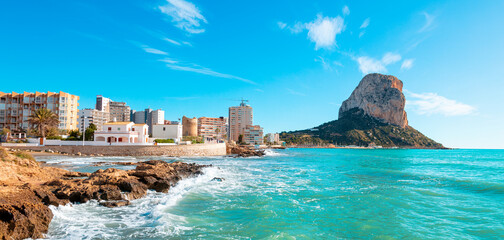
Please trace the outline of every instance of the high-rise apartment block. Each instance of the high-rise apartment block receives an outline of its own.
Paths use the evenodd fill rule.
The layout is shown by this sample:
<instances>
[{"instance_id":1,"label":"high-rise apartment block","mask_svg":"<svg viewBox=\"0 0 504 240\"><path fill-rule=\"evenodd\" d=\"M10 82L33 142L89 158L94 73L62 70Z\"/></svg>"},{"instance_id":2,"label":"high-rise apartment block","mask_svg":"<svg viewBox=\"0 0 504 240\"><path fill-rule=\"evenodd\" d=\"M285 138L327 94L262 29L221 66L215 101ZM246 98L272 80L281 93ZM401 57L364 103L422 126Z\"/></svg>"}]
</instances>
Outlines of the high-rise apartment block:
<instances>
[{"instance_id":1,"label":"high-rise apartment block","mask_svg":"<svg viewBox=\"0 0 504 240\"><path fill-rule=\"evenodd\" d=\"M95 109L101 111L108 112L110 111L109 106L110 108L110 102L112 102L111 99L103 97L102 95L97 95L96 100L96 104Z\"/></svg>"},{"instance_id":2,"label":"high-rise apartment block","mask_svg":"<svg viewBox=\"0 0 504 240\"><path fill-rule=\"evenodd\" d=\"M135 111L132 115L134 118L130 120L134 122L137 124L146 123L149 127L149 134L153 135L152 134L153 128L154 125L159 124L164 124L164 111L160 109L156 110L153 110L149 108L142 111Z\"/></svg>"},{"instance_id":3,"label":"high-rise apartment block","mask_svg":"<svg viewBox=\"0 0 504 240\"><path fill-rule=\"evenodd\" d=\"M117 102L111 101L109 104L109 113L110 113L109 117L109 121L124 122L129 122L130 120L130 107L125 104L127 103L123 102Z\"/></svg>"},{"instance_id":4,"label":"high-rise apartment block","mask_svg":"<svg viewBox=\"0 0 504 240\"><path fill-rule=\"evenodd\" d=\"M227 134L227 118L223 117L216 118L204 117L200 117L197 122L198 126L198 135L200 136L208 139L223 140Z\"/></svg>"},{"instance_id":5,"label":"high-rise apartment block","mask_svg":"<svg viewBox=\"0 0 504 240\"><path fill-rule=\"evenodd\" d=\"M253 125L253 113L252 108L243 101L239 106L229 108L229 139L236 142L239 140L239 136L245 134L245 128L249 125Z\"/></svg>"},{"instance_id":6,"label":"high-rise apartment block","mask_svg":"<svg viewBox=\"0 0 504 240\"><path fill-rule=\"evenodd\" d=\"M92 122L97 128L97 131L102 131L103 129L103 125L109 121L109 113L105 111L100 111L96 109L81 109L78 114L79 118L78 127L80 132L82 132L86 130Z\"/></svg>"},{"instance_id":7,"label":"high-rise apartment block","mask_svg":"<svg viewBox=\"0 0 504 240\"><path fill-rule=\"evenodd\" d=\"M15 132L25 132L32 127L29 123L28 120L34 111L42 108L46 108L58 115L59 123L58 128L62 130L72 130L77 129L77 117L79 102L78 104L79 97L68 93L60 92L59 93L53 92L42 93L40 92L31 93L27 92L21 93L6 93L0 92L0 128L7 128Z\"/></svg>"}]
</instances>

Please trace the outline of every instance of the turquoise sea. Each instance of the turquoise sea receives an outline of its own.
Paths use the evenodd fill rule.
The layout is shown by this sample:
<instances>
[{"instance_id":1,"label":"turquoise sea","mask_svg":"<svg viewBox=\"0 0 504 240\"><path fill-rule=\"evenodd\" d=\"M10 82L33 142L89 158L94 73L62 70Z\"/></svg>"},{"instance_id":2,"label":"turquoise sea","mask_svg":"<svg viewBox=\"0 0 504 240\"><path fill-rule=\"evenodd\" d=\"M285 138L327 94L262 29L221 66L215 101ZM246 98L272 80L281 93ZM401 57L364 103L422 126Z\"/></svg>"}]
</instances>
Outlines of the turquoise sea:
<instances>
[{"instance_id":1,"label":"turquoise sea","mask_svg":"<svg viewBox=\"0 0 504 240\"><path fill-rule=\"evenodd\" d=\"M374 150L356 149L288 149L271 151L264 158L181 158L155 157L145 158L123 157L87 157L79 158L57 157L42 157L38 159L49 164L62 164L67 168L82 171L93 171L111 166L91 167L94 162L107 161L142 161L152 159L174 160L214 165L204 170L205 174L195 178L183 180L167 194L149 192L147 197L133 201L132 205L113 209L98 206L96 202L52 208L54 215L47 238L52 239L391 239L504 239L504 150L424 150L378 149ZM215 177L226 178L221 182L211 180ZM127 169L133 166L112 166Z\"/></svg>"}]
</instances>

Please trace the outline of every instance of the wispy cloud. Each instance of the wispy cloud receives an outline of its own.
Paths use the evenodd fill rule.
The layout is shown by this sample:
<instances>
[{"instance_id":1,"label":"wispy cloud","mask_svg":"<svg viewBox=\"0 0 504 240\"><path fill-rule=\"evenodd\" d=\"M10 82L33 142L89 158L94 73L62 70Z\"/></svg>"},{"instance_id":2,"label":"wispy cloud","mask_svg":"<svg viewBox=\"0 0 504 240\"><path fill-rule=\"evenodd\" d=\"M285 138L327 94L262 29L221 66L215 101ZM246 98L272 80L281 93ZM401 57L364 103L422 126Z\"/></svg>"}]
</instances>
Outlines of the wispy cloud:
<instances>
[{"instance_id":1,"label":"wispy cloud","mask_svg":"<svg viewBox=\"0 0 504 240\"><path fill-rule=\"evenodd\" d=\"M342 10L343 15L346 16L350 14L350 12L349 7L345 5Z\"/></svg>"},{"instance_id":2,"label":"wispy cloud","mask_svg":"<svg viewBox=\"0 0 504 240\"><path fill-rule=\"evenodd\" d=\"M383 56L382 60L381 60L384 65L387 65L392 64L401 60L401 56L398 54L393 53L389 52Z\"/></svg>"},{"instance_id":3,"label":"wispy cloud","mask_svg":"<svg viewBox=\"0 0 504 240\"><path fill-rule=\"evenodd\" d=\"M459 116L468 115L476 113L477 109L473 106L467 104L461 103L455 100L452 100L434 93L425 93L419 94L411 92L405 90L405 92L409 98L406 102L406 106L410 109L421 115L429 115L438 114L446 116Z\"/></svg>"},{"instance_id":4,"label":"wispy cloud","mask_svg":"<svg viewBox=\"0 0 504 240\"><path fill-rule=\"evenodd\" d=\"M381 60L376 59L366 56L362 56L357 58L353 58L358 62L360 71L364 74L373 73L386 73L387 71L386 65L387 66L397 62L401 60L401 55L389 52L383 56Z\"/></svg>"},{"instance_id":5,"label":"wispy cloud","mask_svg":"<svg viewBox=\"0 0 504 240\"><path fill-rule=\"evenodd\" d=\"M401 70L408 70L412 68L414 61L414 59L405 59L402 64L401 66Z\"/></svg>"},{"instance_id":6,"label":"wispy cloud","mask_svg":"<svg viewBox=\"0 0 504 240\"><path fill-rule=\"evenodd\" d=\"M331 17L325 17L319 13L316 19L310 22L306 23L297 22L294 26L289 26L281 21L277 23L280 29L289 29L292 33L296 34L301 32L305 30L308 30L307 36L309 40L315 43L315 50L323 48L327 49L331 49L337 44L336 40L336 36L342 32L343 32L345 27L343 18L339 16L333 18Z\"/></svg>"},{"instance_id":7,"label":"wispy cloud","mask_svg":"<svg viewBox=\"0 0 504 240\"><path fill-rule=\"evenodd\" d=\"M320 56L319 56L313 60L316 62L320 62L325 70L327 70L331 71L335 70L334 68L338 66L342 67L343 66L340 62L336 61L332 61L329 59L324 58Z\"/></svg>"},{"instance_id":8,"label":"wispy cloud","mask_svg":"<svg viewBox=\"0 0 504 240\"><path fill-rule=\"evenodd\" d=\"M183 0L167 0L168 4L163 6L159 6L160 11L165 14L171 17L174 24L175 22L175 26L190 33L196 34L205 32L205 29L201 25L207 22L206 18L202 15L200 11L193 3Z\"/></svg>"},{"instance_id":9,"label":"wispy cloud","mask_svg":"<svg viewBox=\"0 0 504 240\"><path fill-rule=\"evenodd\" d=\"M283 22L279 21L278 20L277 24L280 29L285 29L287 26L287 24Z\"/></svg>"},{"instance_id":10,"label":"wispy cloud","mask_svg":"<svg viewBox=\"0 0 504 240\"><path fill-rule=\"evenodd\" d=\"M247 83L257 85L255 84L258 84L253 81L247 79L232 75L218 72L212 70L195 64L183 64L177 61L177 62L172 63L168 63L166 66L171 69L180 71L184 71L193 72L206 75L223 78L229 79L233 79L241 81Z\"/></svg>"},{"instance_id":11,"label":"wispy cloud","mask_svg":"<svg viewBox=\"0 0 504 240\"><path fill-rule=\"evenodd\" d=\"M163 58L165 59L161 59L157 60L159 61L172 64L179 63L177 62L179 61L168 58Z\"/></svg>"},{"instance_id":12,"label":"wispy cloud","mask_svg":"<svg viewBox=\"0 0 504 240\"><path fill-rule=\"evenodd\" d=\"M167 38L164 38L162 39L175 45L181 46L180 45L182 44L177 41Z\"/></svg>"},{"instance_id":13,"label":"wispy cloud","mask_svg":"<svg viewBox=\"0 0 504 240\"><path fill-rule=\"evenodd\" d=\"M365 19L363 23L361 24L360 29L364 29L368 27L370 23L370 18L366 18L368 19Z\"/></svg>"},{"instance_id":14,"label":"wispy cloud","mask_svg":"<svg viewBox=\"0 0 504 240\"><path fill-rule=\"evenodd\" d=\"M425 18L425 22L423 26L418 31L419 33L427 31L432 30L434 21L435 21L435 16L431 15L426 12L422 12Z\"/></svg>"},{"instance_id":15,"label":"wispy cloud","mask_svg":"<svg viewBox=\"0 0 504 240\"><path fill-rule=\"evenodd\" d=\"M286 88L287 92L291 94L292 95L301 96L305 97L303 96L306 96L306 94L299 92L289 88Z\"/></svg>"},{"instance_id":16,"label":"wispy cloud","mask_svg":"<svg viewBox=\"0 0 504 240\"><path fill-rule=\"evenodd\" d=\"M159 55L168 55L168 53L164 51L158 49L152 48L147 45L141 45L141 47L145 52Z\"/></svg>"}]
</instances>

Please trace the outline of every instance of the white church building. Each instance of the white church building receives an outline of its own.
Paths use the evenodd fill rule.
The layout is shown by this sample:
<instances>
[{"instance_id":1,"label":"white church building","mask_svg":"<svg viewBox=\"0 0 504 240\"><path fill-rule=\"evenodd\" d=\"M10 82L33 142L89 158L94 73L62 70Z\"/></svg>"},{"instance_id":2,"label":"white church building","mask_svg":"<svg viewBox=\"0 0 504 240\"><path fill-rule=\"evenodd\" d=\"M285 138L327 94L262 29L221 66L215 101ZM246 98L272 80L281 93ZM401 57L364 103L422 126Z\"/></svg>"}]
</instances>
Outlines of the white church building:
<instances>
[{"instance_id":1,"label":"white church building","mask_svg":"<svg viewBox=\"0 0 504 240\"><path fill-rule=\"evenodd\" d=\"M135 124L132 122L111 122L103 124L102 131L98 131L94 133L94 141L114 144L115 143L123 144L134 143L143 144L148 143L149 137L147 124Z\"/></svg>"}]
</instances>

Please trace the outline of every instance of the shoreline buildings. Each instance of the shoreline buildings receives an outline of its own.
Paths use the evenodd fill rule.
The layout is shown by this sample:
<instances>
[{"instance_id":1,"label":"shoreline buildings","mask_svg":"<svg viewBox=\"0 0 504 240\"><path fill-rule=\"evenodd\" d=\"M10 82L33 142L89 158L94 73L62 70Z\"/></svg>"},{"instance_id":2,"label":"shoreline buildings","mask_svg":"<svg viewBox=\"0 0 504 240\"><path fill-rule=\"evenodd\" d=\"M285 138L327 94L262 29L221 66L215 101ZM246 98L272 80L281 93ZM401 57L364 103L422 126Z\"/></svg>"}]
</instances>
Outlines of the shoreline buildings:
<instances>
[{"instance_id":1,"label":"shoreline buildings","mask_svg":"<svg viewBox=\"0 0 504 240\"><path fill-rule=\"evenodd\" d=\"M0 128L7 128L14 132L25 132L32 127L29 123L28 120L33 111L43 108L47 108L57 115L60 122L57 129L70 131L71 130L77 129L77 120L79 96L74 95L60 91L59 93L53 92L46 92L48 93L39 92L31 93L27 92L21 93L6 93L0 92Z\"/></svg>"},{"instance_id":2,"label":"shoreline buildings","mask_svg":"<svg viewBox=\"0 0 504 240\"><path fill-rule=\"evenodd\" d=\"M97 142L118 143L148 143L148 124L136 124L132 122L110 122L103 124L103 131L98 131L94 133L94 141Z\"/></svg>"},{"instance_id":3,"label":"shoreline buildings","mask_svg":"<svg viewBox=\"0 0 504 240\"><path fill-rule=\"evenodd\" d=\"M164 111L160 109L156 110L153 110L149 108L148 108L143 111L138 111L132 110L130 111L131 121L135 122L137 124L144 123L148 125L149 127L149 134L152 135L153 133L153 126L156 125L160 124L160 125L164 124L164 117L165 119Z\"/></svg>"},{"instance_id":4,"label":"shoreline buildings","mask_svg":"<svg viewBox=\"0 0 504 240\"><path fill-rule=\"evenodd\" d=\"M253 125L253 109L249 105L245 103L247 101L242 99L240 106L230 107L229 110L229 140L237 142L242 141L247 144L251 144L258 145L263 144L263 129L258 125Z\"/></svg>"},{"instance_id":5,"label":"shoreline buildings","mask_svg":"<svg viewBox=\"0 0 504 240\"><path fill-rule=\"evenodd\" d=\"M86 130L92 122L97 128L97 131L102 131L102 128L105 123L109 122L109 115L108 111L99 111L101 110L86 108L88 109L81 109L78 114L79 118L78 127L80 132L82 132Z\"/></svg>"},{"instance_id":6,"label":"shoreline buildings","mask_svg":"<svg viewBox=\"0 0 504 240\"><path fill-rule=\"evenodd\" d=\"M226 139L228 130L227 129L228 125L227 122L227 118L223 117L216 118L204 117L200 117L197 122L198 130L198 135L204 138L204 139L213 140L222 140Z\"/></svg>"},{"instance_id":7,"label":"shoreline buildings","mask_svg":"<svg viewBox=\"0 0 504 240\"><path fill-rule=\"evenodd\" d=\"M187 136L196 137L198 136L198 121L196 117L192 118L189 118L185 116L183 116L182 120L183 132L183 136Z\"/></svg>"}]
</instances>

